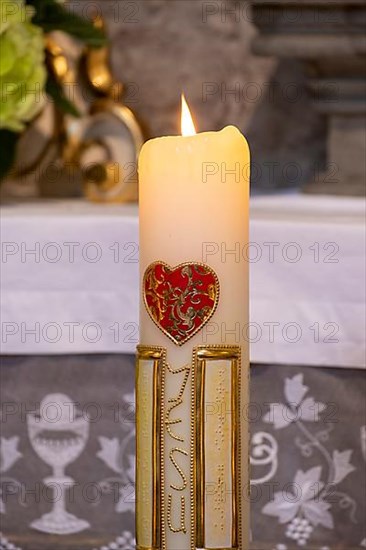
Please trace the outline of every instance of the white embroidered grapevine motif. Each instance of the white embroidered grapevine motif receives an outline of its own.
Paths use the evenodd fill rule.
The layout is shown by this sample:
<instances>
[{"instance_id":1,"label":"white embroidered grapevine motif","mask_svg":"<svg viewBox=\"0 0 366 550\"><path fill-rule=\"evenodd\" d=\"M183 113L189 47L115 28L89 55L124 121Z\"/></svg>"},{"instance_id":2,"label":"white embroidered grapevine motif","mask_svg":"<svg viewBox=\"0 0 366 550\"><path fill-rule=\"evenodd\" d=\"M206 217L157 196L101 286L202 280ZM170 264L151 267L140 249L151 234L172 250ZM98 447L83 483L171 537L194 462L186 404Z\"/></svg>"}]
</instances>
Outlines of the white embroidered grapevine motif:
<instances>
[{"instance_id":1,"label":"white embroidered grapevine motif","mask_svg":"<svg viewBox=\"0 0 366 550\"><path fill-rule=\"evenodd\" d=\"M267 482L275 476L278 468L278 444L275 438L271 434L261 431L253 434L251 441L251 448L250 463L252 476L250 480L250 485L258 485ZM261 475L263 476L255 479L253 476L253 470L259 466L263 468L265 466L269 467L268 471Z\"/></svg>"},{"instance_id":2,"label":"white embroidered grapevine motif","mask_svg":"<svg viewBox=\"0 0 366 550\"><path fill-rule=\"evenodd\" d=\"M0 513L5 514L6 510L5 504L2 498L2 489L3 483L13 487L16 491L20 491L22 485L17 480L12 477L6 476L3 474L7 473L22 455L18 449L19 437L15 436L8 438L0 437L0 481L1 485L0 490Z\"/></svg>"},{"instance_id":3,"label":"white embroidered grapevine motif","mask_svg":"<svg viewBox=\"0 0 366 550\"><path fill-rule=\"evenodd\" d=\"M331 509L337 498L339 507L349 510L350 518L355 524L356 502L347 494L337 490L336 486L356 468L350 463L352 450L334 450L332 456L323 443L328 440L332 426L313 434L305 424L320 421L320 414L327 408L324 403L316 402L313 397L306 397L309 388L303 384L303 374L299 374L293 377L285 379L284 392L286 403L271 403L269 412L262 418L265 422L273 424L275 430L282 429L292 424L296 425L302 436L295 439L295 443L305 457L309 457L313 455L314 450L320 453L326 464L327 471L321 464L311 468L306 471L297 470L291 488L274 493L274 498L263 507L262 512L268 515L277 517L280 524L287 524L285 535L296 542L300 546L305 546L317 525L333 530L334 524Z\"/></svg>"},{"instance_id":4,"label":"white embroidered grapevine motif","mask_svg":"<svg viewBox=\"0 0 366 550\"><path fill-rule=\"evenodd\" d=\"M118 492L118 501L115 508L116 513L134 512L135 508L135 488L134 484L135 476L135 462L134 445L135 433L134 422L135 400L134 394L128 394L123 397L125 406L122 410L118 412L118 426L122 429L122 434L121 438L116 437L112 438L102 436L98 437L101 448L97 455L116 475L105 479L99 483L101 488L104 493L109 494L114 493L116 488Z\"/></svg>"}]
</instances>

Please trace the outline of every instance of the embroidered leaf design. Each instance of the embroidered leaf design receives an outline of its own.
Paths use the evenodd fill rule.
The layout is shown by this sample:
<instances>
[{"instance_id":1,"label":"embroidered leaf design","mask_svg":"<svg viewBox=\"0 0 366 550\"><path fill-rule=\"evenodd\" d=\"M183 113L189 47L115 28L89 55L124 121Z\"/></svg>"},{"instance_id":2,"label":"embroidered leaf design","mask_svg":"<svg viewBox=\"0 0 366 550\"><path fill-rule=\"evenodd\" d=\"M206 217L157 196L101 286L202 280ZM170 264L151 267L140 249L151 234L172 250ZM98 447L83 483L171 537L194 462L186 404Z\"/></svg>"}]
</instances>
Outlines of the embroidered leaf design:
<instances>
[{"instance_id":1,"label":"embroidered leaf design","mask_svg":"<svg viewBox=\"0 0 366 550\"><path fill-rule=\"evenodd\" d=\"M355 470L355 468L350 462L351 457L352 453L352 450L346 450L341 452L337 450L333 450L333 460L335 472L334 477L333 483L337 484L341 482L348 474Z\"/></svg>"},{"instance_id":2,"label":"embroidered leaf design","mask_svg":"<svg viewBox=\"0 0 366 550\"><path fill-rule=\"evenodd\" d=\"M9 438L0 437L0 472L3 473L10 469L13 465L22 455L18 450L19 437L14 436Z\"/></svg>"},{"instance_id":3,"label":"embroidered leaf design","mask_svg":"<svg viewBox=\"0 0 366 550\"><path fill-rule=\"evenodd\" d=\"M117 438L110 439L101 435L98 439L101 446L101 450L96 455L108 465L111 469L117 473L122 473L122 466L119 460L120 448L120 444Z\"/></svg>"},{"instance_id":4,"label":"embroidered leaf design","mask_svg":"<svg viewBox=\"0 0 366 550\"><path fill-rule=\"evenodd\" d=\"M303 421L314 422L319 421L319 415L326 407L325 403L316 402L313 397L304 397L309 388L303 384L303 374L298 374L291 378L285 378L285 384L284 393L289 406L284 405L280 403L271 403L269 412L264 415L263 420L268 423L272 423L275 429L280 429L285 427L297 420Z\"/></svg>"},{"instance_id":5,"label":"embroidered leaf design","mask_svg":"<svg viewBox=\"0 0 366 550\"><path fill-rule=\"evenodd\" d=\"M333 530L334 524L332 516L328 510L332 505L321 499L317 500L310 500L302 504L302 509L305 516L314 526L320 525Z\"/></svg>"},{"instance_id":6,"label":"embroidered leaf design","mask_svg":"<svg viewBox=\"0 0 366 550\"><path fill-rule=\"evenodd\" d=\"M275 429L280 429L285 427L292 423L295 419L297 415L287 407L280 403L271 403L269 412L265 414L263 418L264 422L271 423L273 424Z\"/></svg>"},{"instance_id":7,"label":"embroidered leaf design","mask_svg":"<svg viewBox=\"0 0 366 550\"><path fill-rule=\"evenodd\" d=\"M274 495L274 500L268 503L263 507L262 511L263 513L271 516L278 517L278 521L282 524L290 521L296 516L298 508L298 503L288 501L284 498L285 496L284 492L276 492Z\"/></svg>"},{"instance_id":8,"label":"embroidered leaf design","mask_svg":"<svg viewBox=\"0 0 366 550\"><path fill-rule=\"evenodd\" d=\"M305 501L315 497L316 494L323 488L324 484L320 481L322 468L319 466L315 466L305 472L301 470L298 470L295 476L294 483L301 496L299 497L301 501Z\"/></svg>"},{"instance_id":9,"label":"embroidered leaf design","mask_svg":"<svg viewBox=\"0 0 366 550\"><path fill-rule=\"evenodd\" d=\"M305 421L310 421L315 422L319 421L319 415L327 406L323 403L319 402L315 402L314 397L308 397L300 404L299 411L299 419Z\"/></svg>"},{"instance_id":10,"label":"embroidered leaf design","mask_svg":"<svg viewBox=\"0 0 366 550\"><path fill-rule=\"evenodd\" d=\"M291 378L285 378L285 386L284 391L287 402L296 407L300 404L304 396L308 390L308 387L303 384L303 374L298 374Z\"/></svg>"},{"instance_id":11,"label":"embroidered leaf design","mask_svg":"<svg viewBox=\"0 0 366 550\"><path fill-rule=\"evenodd\" d=\"M295 476L294 483L295 492L285 491L275 493L273 500L265 505L261 512L278 518L279 523L286 523L290 522L300 513L314 526L321 525L330 529L334 527L333 518L329 511L331 505L322 499L319 493L325 484L320 479L322 470L321 466L316 466L306 471L298 470Z\"/></svg>"}]
</instances>

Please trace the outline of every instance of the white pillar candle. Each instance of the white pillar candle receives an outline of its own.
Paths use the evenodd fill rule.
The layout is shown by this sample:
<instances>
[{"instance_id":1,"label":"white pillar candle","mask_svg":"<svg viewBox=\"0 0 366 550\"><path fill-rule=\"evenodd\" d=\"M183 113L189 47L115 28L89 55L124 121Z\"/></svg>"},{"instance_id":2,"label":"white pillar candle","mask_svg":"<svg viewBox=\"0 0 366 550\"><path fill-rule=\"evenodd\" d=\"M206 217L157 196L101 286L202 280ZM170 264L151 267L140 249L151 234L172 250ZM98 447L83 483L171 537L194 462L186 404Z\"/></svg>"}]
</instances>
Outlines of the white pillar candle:
<instances>
[{"instance_id":1,"label":"white pillar candle","mask_svg":"<svg viewBox=\"0 0 366 550\"><path fill-rule=\"evenodd\" d=\"M249 169L250 157L247 142L236 127L227 127L221 131L195 134L188 116L186 135L153 139L144 145L139 158L140 198L140 256L141 282L140 343L148 350L153 347L164 348L166 355L166 368L151 358L139 361L137 377L137 542L140 547L159 547L174 550L188 550L198 545L207 548L247 548L249 511L247 494L248 478L248 439L245 413L248 396L249 355L246 334L248 323L248 264L246 257L248 241ZM162 262L173 269L181 264L187 264L174 272L183 283L192 271L212 283L206 298L209 305L199 313L200 319L184 308L184 299L178 302L182 307L179 314L160 311L164 298L160 287L154 286L159 297L152 307L153 293L146 279L146 274L155 262ZM240 346L238 362L224 359L192 361L193 349L201 346L203 357L210 346L227 347ZM167 328L166 324L178 319L178 328L189 331L189 321L195 319L197 330L183 345L179 339L185 339L172 325ZM165 290L173 280L168 266L156 274L166 273L169 280ZM236 502L233 495L235 479L241 483ZM154 369L163 370L154 384ZM232 436L240 420L240 433ZM203 486L205 494L203 500L198 486ZM203 381L204 390L198 390L199 380ZM200 300L192 295L193 304ZM203 391L198 405L199 391ZM157 455L160 462L154 465Z\"/></svg>"}]
</instances>

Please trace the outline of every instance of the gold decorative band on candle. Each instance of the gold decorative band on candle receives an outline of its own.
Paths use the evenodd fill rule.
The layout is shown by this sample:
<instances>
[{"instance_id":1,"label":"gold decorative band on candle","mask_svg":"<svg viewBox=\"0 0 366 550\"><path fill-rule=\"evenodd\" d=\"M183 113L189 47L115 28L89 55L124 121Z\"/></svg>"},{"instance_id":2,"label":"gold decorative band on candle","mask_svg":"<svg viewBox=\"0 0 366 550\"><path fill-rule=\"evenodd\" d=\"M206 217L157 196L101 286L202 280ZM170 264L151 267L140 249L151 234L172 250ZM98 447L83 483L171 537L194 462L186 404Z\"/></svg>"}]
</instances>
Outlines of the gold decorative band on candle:
<instances>
[{"instance_id":1,"label":"gold decorative band on candle","mask_svg":"<svg viewBox=\"0 0 366 550\"><path fill-rule=\"evenodd\" d=\"M161 463L164 444L161 427L163 411L164 393L164 373L166 361L166 348L155 346L137 346L136 391L137 412L136 425L136 460L137 464L136 471L136 545L139 550L152 550L161 548L162 543L161 536L161 515L163 515L161 494L164 481L163 477L164 473Z\"/></svg>"},{"instance_id":2,"label":"gold decorative band on candle","mask_svg":"<svg viewBox=\"0 0 366 550\"><path fill-rule=\"evenodd\" d=\"M240 488L241 484L240 465L240 390L241 384L240 375L241 347L237 346L218 345L220 346L200 346L193 349L192 428L194 432L194 449L192 453L192 466L194 483L191 489L196 509L194 531L195 547L201 549L226 550L240 547L242 538L241 533L241 517Z\"/></svg>"}]
</instances>

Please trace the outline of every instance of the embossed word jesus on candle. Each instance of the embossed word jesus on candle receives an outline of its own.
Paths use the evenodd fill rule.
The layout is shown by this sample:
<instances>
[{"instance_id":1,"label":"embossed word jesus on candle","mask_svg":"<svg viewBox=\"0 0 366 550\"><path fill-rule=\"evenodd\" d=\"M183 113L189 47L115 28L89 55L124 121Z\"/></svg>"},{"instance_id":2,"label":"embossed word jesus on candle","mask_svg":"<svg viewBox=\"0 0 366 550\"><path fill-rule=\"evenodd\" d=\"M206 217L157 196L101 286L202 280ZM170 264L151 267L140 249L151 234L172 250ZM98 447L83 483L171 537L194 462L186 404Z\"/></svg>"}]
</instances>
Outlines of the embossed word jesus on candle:
<instances>
[{"instance_id":1,"label":"embossed word jesus on candle","mask_svg":"<svg viewBox=\"0 0 366 550\"><path fill-rule=\"evenodd\" d=\"M234 251L248 244L249 152L246 140L235 127L228 127L219 132L196 133L187 106L183 101L182 116L182 136L158 138L147 142L141 151L139 163L140 187L140 249L141 283L140 344L138 348L136 381L137 399L137 456L136 509L137 546L141 549L162 549L175 550L247 548L249 513L247 493L248 481L248 439L245 412L248 399L248 345L243 336L248 322L248 265L244 258L238 258Z\"/></svg>"}]
</instances>

